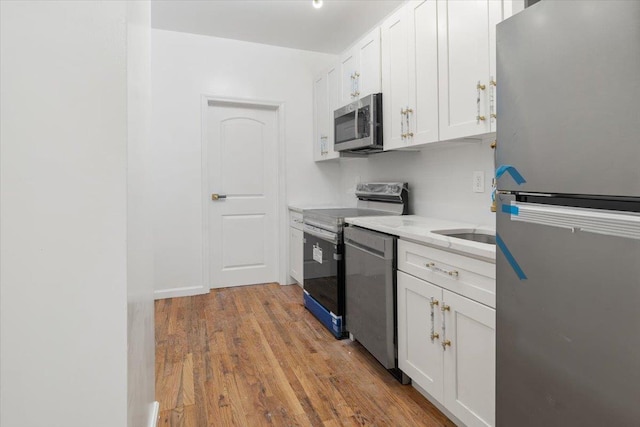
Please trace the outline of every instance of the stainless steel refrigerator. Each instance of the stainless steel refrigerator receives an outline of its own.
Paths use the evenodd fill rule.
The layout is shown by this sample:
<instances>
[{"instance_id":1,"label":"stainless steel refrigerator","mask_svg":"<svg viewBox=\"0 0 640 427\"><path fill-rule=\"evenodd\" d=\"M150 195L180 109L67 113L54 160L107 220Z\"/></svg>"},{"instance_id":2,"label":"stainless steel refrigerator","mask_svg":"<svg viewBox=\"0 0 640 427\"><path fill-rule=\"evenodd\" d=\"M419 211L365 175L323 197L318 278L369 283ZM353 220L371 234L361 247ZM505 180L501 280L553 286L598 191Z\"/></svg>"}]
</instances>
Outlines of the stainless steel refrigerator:
<instances>
[{"instance_id":1,"label":"stainless steel refrigerator","mask_svg":"<svg viewBox=\"0 0 640 427\"><path fill-rule=\"evenodd\" d=\"M497 242L497 388L496 417L498 427L640 426L640 1L562 1L544 0L497 25L497 165L498 185Z\"/></svg>"}]
</instances>

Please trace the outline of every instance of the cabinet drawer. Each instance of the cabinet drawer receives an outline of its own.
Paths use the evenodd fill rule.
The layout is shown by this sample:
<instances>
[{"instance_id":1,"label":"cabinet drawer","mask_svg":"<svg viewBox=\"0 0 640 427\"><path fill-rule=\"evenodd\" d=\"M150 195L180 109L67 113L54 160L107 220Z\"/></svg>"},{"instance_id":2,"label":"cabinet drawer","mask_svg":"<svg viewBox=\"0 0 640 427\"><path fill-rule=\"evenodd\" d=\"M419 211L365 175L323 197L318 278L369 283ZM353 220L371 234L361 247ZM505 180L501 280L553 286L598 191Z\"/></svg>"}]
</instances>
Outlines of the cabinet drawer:
<instances>
[{"instance_id":1,"label":"cabinet drawer","mask_svg":"<svg viewBox=\"0 0 640 427\"><path fill-rule=\"evenodd\" d=\"M495 264L468 257L429 246L418 244L400 239L398 243L398 270L402 271L492 307L495 307Z\"/></svg>"},{"instance_id":2,"label":"cabinet drawer","mask_svg":"<svg viewBox=\"0 0 640 427\"><path fill-rule=\"evenodd\" d=\"M291 210L290 211L290 226L300 230L304 229L303 228L303 215L302 213Z\"/></svg>"}]
</instances>

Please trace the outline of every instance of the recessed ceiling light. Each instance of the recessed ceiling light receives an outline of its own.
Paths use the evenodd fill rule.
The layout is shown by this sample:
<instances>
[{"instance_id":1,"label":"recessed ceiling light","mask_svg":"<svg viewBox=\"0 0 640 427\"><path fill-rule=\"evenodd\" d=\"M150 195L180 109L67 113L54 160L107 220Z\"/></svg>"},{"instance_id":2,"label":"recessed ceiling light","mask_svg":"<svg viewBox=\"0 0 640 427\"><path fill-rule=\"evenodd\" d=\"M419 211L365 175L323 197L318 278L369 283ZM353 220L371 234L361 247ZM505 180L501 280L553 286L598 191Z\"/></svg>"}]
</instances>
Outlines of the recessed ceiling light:
<instances>
[{"instance_id":1,"label":"recessed ceiling light","mask_svg":"<svg viewBox=\"0 0 640 427\"><path fill-rule=\"evenodd\" d=\"M317 9L321 8L323 4L323 0L312 0L313 7Z\"/></svg>"}]
</instances>

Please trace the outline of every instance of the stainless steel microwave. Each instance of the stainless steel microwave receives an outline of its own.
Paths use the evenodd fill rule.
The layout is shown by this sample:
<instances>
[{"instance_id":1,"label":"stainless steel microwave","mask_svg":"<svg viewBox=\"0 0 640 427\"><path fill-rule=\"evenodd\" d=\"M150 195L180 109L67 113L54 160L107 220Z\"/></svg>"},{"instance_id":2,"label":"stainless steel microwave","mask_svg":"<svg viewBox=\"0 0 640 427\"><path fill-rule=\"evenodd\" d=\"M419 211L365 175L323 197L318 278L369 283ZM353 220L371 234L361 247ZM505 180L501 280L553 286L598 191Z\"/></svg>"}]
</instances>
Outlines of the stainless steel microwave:
<instances>
[{"instance_id":1,"label":"stainless steel microwave","mask_svg":"<svg viewBox=\"0 0 640 427\"><path fill-rule=\"evenodd\" d=\"M368 95L339 109L335 110L334 115L334 150L341 152L351 152L364 153L379 152L383 150L382 93Z\"/></svg>"}]
</instances>

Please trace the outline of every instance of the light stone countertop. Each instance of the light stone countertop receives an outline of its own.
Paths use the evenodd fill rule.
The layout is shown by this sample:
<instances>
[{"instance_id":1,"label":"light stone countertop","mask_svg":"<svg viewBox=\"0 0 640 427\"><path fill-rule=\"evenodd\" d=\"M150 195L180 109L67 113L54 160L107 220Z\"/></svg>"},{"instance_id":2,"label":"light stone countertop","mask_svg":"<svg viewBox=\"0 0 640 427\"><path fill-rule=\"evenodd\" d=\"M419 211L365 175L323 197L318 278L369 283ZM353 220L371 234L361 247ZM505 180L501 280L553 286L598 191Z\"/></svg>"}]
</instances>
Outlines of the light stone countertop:
<instances>
[{"instance_id":1,"label":"light stone countertop","mask_svg":"<svg viewBox=\"0 0 640 427\"><path fill-rule=\"evenodd\" d=\"M314 209L328 209L341 208L346 206L339 206L335 204L324 204L302 203L288 203L288 210L296 212L301 213L305 210Z\"/></svg>"},{"instance_id":2,"label":"light stone countertop","mask_svg":"<svg viewBox=\"0 0 640 427\"><path fill-rule=\"evenodd\" d=\"M398 216L358 217L344 219L346 223L392 235L418 243L471 256L495 263L496 253L496 246L489 244L449 237L433 232L443 230L465 232L477 231L495 235L495 228L481 225L436 218L424 217L413 215Z\"/></svg>"}]
</instances>

